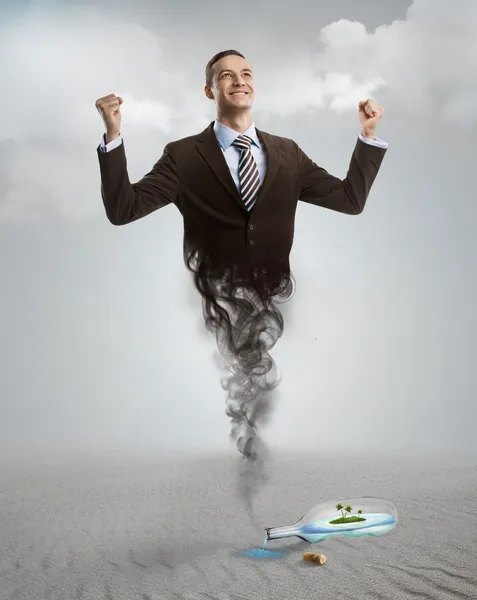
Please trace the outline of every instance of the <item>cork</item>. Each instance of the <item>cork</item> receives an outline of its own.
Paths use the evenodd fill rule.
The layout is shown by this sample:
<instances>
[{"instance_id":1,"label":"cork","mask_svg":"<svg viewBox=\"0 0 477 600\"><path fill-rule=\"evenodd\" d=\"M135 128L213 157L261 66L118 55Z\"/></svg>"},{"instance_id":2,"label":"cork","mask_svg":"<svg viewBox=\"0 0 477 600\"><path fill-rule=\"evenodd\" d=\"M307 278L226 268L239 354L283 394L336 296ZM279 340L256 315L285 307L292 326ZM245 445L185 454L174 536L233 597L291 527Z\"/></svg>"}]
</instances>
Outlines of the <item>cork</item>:
<instances>
[{"instance_id":1,"label":"cork","mask_svg":"<svg viewBox=\"0 0 477 600\"><path fill-rule=\"evenodd\" d=\"M307 561L322 565L326 562L326 556L322 554L310 552L306 552L305 554L304 552L304 560Z\"/></svg>"}]
</instances>

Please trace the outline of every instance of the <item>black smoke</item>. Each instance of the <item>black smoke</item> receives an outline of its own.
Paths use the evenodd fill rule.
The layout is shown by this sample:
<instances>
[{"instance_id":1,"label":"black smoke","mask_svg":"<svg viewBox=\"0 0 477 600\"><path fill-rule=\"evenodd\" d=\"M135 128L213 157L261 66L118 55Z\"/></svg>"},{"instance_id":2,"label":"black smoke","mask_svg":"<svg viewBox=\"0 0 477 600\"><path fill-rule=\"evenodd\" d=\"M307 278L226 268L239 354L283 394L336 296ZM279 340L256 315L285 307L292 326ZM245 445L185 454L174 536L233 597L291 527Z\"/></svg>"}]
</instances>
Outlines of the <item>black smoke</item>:
<instances>
[{"instance_id":1,"label":"black smoke","mask_svg":"<svg viewBox=\"0 0 477 600\"><path fill-rule=\"evenodd\" d=\"M276 400L275 390L280 381L276 371L276 366L270 352L283 333L284 321L277 305L289 299L294 291L294 281L288 266L271 261L261 262L249 262L246 258L229 260L223 252L212 252L203 245L184 242L184 260L193 277L194 283L202 298L202 305L206 328L216 337L223 367L228 373L221 382L226 394L226 413L232 424L230 436L241 455L240 482L239 490L250 509L253 496L261 483L267 479L266 468L267 449L260 435L260 426L268 422Z\"/></svg>"}]
</instances>

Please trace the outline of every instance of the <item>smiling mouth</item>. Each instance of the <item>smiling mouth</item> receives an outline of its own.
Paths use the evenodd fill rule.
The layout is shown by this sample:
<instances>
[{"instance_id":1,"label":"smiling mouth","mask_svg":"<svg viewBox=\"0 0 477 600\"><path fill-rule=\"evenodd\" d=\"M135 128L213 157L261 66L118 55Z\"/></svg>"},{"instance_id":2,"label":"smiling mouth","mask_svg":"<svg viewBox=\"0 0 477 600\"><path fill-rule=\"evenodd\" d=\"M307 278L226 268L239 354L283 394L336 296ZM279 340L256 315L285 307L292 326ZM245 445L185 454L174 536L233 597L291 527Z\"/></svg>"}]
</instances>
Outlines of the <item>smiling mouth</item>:
<instances>
[{"instance_id":1,"label":"smiling mouth","mask_svg":"<svg viewBox=\"0 0 477 600\"><path fill-rule=\"evenodd\" d=\"M246 95L249 93L245 92L238 92L234 93L229 94L231 95Z\"/></svg>"}]
</instances>

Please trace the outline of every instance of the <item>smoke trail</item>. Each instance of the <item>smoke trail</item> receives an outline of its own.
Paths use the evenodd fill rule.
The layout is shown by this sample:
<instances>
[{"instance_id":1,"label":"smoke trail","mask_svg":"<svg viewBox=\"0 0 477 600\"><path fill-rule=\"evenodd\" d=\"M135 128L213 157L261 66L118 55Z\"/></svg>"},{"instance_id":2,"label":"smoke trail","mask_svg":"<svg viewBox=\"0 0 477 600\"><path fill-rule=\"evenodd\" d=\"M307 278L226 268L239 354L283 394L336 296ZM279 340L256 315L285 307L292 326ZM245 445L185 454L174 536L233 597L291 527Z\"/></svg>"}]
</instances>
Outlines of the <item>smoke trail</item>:
<instances>
[{"instance_id":1,"label":"smoke trail","mask_svg":"<svg viewBox=\"0 0 477 600\"><path fill-rule=\"evenodd\" d=\"M242 462L239 474L239 491L251 512L253 495L257 492L259 485L267 479L265 466L268 452L259 434L259 426L268 422L274 406L274 391L279 383L275 363L269 352L283 333L284 322L276 303L288 300L292 294L294 285L288 266L268 261L264 264L251 264L246 261L228 261L223 254L218 255L194 244L184 242L184 258L186 266L192 273L195 285L202 297L203 312L207 329L215 335L223 366L229 374L221 379L222 387L227 392L226 403L226 413L232 424L230 436L242 456Z\"/></svg>"}]
</instances>

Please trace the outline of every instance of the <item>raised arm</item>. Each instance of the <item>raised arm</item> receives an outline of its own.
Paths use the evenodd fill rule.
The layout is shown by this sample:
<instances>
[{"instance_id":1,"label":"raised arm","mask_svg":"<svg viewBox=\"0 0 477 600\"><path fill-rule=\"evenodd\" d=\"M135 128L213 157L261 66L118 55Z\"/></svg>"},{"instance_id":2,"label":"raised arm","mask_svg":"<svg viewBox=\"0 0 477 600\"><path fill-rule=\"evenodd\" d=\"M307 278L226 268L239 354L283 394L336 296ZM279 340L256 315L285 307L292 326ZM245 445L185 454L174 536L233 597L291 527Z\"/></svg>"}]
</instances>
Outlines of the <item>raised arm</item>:
<instances>
[{"instance_id":1,"label":"raised arm","mask_svg":"<svg viewBox=\"0 0 477 600\"><path fill-rule=\"evenodd\" d=\"M346 178L342 180L330 174L323 168L316 165L295 143L299 164L300 186L299 200L346 214L355 215L360 214L364 209L366 201L386 152L385 148L365 143L360 139L358 139L351 158Z\"/></svg>"},{"instance_id":2,"label":"raised arm","mask_svg":"<svg viewBox=\"0 0 477 600\"><path fill-rule=\"evenodd\" d=\"M97 148L101 177L101 192L106 214L110 222L115 225L125 225L145 216L158 209L174 202L177 196L179 179L178 174L177 163L171 150L171 144L167 144L164 149L163 154L150 171L139 181L135 183L130 182L127 167L127 162L124 143L120 136L121 113L120 106L123 102L121 98L112 93L97 100L95 104L107 129L102 143Z\"/></svg>"}]
</instances>

